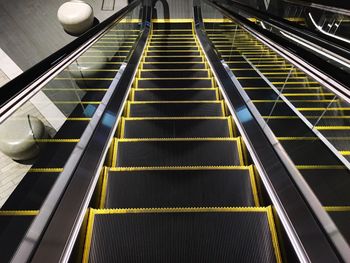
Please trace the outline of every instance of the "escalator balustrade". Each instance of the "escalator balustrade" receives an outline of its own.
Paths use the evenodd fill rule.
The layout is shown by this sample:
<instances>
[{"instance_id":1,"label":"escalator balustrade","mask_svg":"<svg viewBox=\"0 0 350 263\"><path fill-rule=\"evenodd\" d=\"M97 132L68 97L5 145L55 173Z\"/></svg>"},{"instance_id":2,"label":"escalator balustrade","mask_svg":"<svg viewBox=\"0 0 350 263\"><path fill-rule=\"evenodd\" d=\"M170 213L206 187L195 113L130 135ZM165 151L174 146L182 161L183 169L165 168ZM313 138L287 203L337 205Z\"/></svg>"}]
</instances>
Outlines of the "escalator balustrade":
<instances>
[{"instance_id":1,"label":"escalator balustrade","mask_svg":"<svg viewBox=\"0 0 350 263\"><path fill-rule=\"evenodd\" d=\"M216 21L208 20L205 24L207 34L253 103L295 164L307 182L343 233L345 238L350 242L350 234L344 224L349 217L350 197L348 190L350 186L350 175L348 169L334 155L296 113L297 111L316 128L343 156L349 160L350 139L349 118L348 114L350 109L349 105L336 96L329 90L313 79L255 38L234 22L221 20ZM283 100L281 96L286 98L290 105Z\"/></svg>"},{"instance_id":2,"label":"escalator balustrade","mask_svg":"<svg viewBox=\"0 0 350 263\"><path fill-rule=\"evenodd\" d=\"M0 262L8 262L15 251L27 229L34 218L63 169L66 162L79 140L117 72L134 44L138 34L140 25L138 21L123 20L114 26L97 42L72 64L46 85L41 91L62 111L67 118L59 130L51 139L36 139L36 143L44 150L28 172L24 176L14 191L1 208L0 215L0 243L1 251Z\"/></svg>"},{"instance_id":3,"label":"escalator balustrade","mask_svg":"<svg viewBox=\"0 0 350 263\"><path fill-rule=\"evenodd\" d=\"M127 102L101 178L102 184L99 206L90 209L83 256L83 262L143 262L147 261L176 262L281 262L281 255L271 206L262 207L262 197L258 190L257 175L248 157L234 123L228 111L193 31L193 21L189 20L160 21L155 19L152 24L153 29L145 50Z\"/></svg>"}]
</instances>

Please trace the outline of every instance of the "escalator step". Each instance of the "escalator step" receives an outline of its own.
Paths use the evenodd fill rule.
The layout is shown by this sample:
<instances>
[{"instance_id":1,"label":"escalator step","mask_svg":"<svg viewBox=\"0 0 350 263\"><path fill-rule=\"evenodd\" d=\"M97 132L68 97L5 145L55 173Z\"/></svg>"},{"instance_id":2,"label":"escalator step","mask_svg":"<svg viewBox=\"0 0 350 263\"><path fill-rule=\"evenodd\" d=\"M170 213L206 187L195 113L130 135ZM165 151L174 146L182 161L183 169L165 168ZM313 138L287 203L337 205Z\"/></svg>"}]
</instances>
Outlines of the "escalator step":
<instances>
[{"instance_id":1,"label":"escalator step","mask_svg":"<svg viewBox=\"0 0 350 263\"><path fill-rule=\"evenodd\" d=\"M32 211L0 211L0 236L1 258L1 262L10 262L12 257L16 251L22 239L26 233L29 226L37 213L38 212Z\"/></svg>"},{"instance_id":2,"label":"escalator step","mask_svg":"<svg viewBox=\"0 0 350 263\"><path fill-rule=\"evenodd\" d=\"M198 51L190 51L186 50L186 51L153 51L149 51L147 52L147 56L200 56L200 52Z\"/></svg>"},{"instance_id":3,"label":"escalator step","mask_svg":"<svg viewBox=\"0 0 350 263\"><path fill-rule=\"evenodd\" d=\"M87 243L85 247L90 248L90 251L85 251L84 260L90 262L249 262L270 263L280 261L280 255L276 238L276 231L272 219L271 212L268 213L266 208L227 208L199 209L184 209L114 210L93 210L88 228L92 230L91 236L86 237Z\"/></svg>"},{"instance_id":4,"label":"escalator step","mask_svg":"<svg viewBox=\"0 0 350 263\"><path fill-rule=\"evenodd\" d=\"M285 150L287 151L293 162L297 165L338 165L340 161L338 159L328 148L321 140L302 140L294 139L292 140L286 140L280 141Z\"/></svg>"},{"instance_id":5,"label":"escalator step","mask_svg":"<svg viewBox=\"0 0 350 263\"><path fill-rule=\"evenodd\" d=\"M252 207L256 205L253 193L253 188L256 195L256 190L252 170L244 167L221 169L209 168L198 170L149 170L123 171L113 170L109 171L106 184L107 186L106 191L103 195L106 197L104 205L105 208L125 208L174 207L219 207L240 206Z\"/></svg>"},{"instance_id":6,"label":"escalator step","mask_svg":"<svg viewBox=\"0 0 350 263\"><path fill-rule=\"evenodd\" d=\"M318 168L312 169L312 165L309 169L300 169L300 171L306 181L318 198L323 206L349 206L350 204L349 187L350 189L350 174L349 170L345 169L336 169L331 167L323 169Z\"/></svg>"},{"instance_id":7,"label":"escalator step","mask_svg":"<svg viewBox=\"0 0 350 263\"><path fill-rule=\"evenodd\" d=\"M268 125L277 137L315 137L315 133L311 131L311 130L301 119L289 118L291 119L285 118L287 119L269 119L267 123Z\"/></svg>"},{"instance_id":8,"label":"escalator step","mask_svg":"<svg viewBox=\"0 0 350 263\"><path fill-rule=\"evenodd\" d=\"M168 79L139 79L137 85L138 88L212 88L213 86L212 79L208 78L194 78L188 79L174 78L170 78Z\"/></svg>"},{"instance_id":9,"label":"escalator step","mask_svg":"<svg viewBox=\"0 0 350 263\"><path fill-rule=\"evenodd\" d=\"M5 203L1 208L1 210L39 210L44 201L51 189L56 180L59 175L59 172L48 172L42 171L40 172L28 172L21 181L14 192L10 196ZM51 170L49 169L43 169L46 170Z\"/></svg>"},{"instance_id":10,"label":"escalator step","mask_svg":"<svg viewBox=\"0 0 350 263\"><path fill-rule=\"evenodd\" d=\"M162 56L164 57L145 57L144 60L146 62L170 62L168 63L175 62L203 62L203 57L199 56L193 57L195 56L190 57L190 56L177 57L177 56L172 57L168 57Z\"/></svg>"},{"instance_id":11,"label":"escalator step","mask_svg":"<svg viewBox=\"0 0 350 263\"><path fill-rule=\"evenodd\" d=\"M173 50L182 51L180 50L189 51L197 51L198 49L198 47L196 46L191 47L185 46L149 46L148 49L148 51L160 51Z\"/></svg>"},{"instance_id":12,"label":"escalator step","mask_svg":"<svg viewBox=\"0 0 350 263\"><path fill-rule=\"evenodd\" d=\"M146 71L141 71L141 78L177 78L180 76L183 78L208 78L208 71L206 70L187 70L187 71L179 69L180 70L161 70L163 71L158 70Z\"/></svg>"},{"instance_id":13,"label":"escalator step","mask_svg":"<svg viewBox=\"0 0 350 263\"><path fill-rule=\"evenodd\" d=\"M192 23L190 22L173 23L152 22L153 30L176 30L185 29L192 30Z\"/></svg>"},{"instance_id":14,"label":"escalator step","mask_svg":"<svg viewBox=\"0 0 350 263\"><path fill-rule=\"evenodd\" d=\"M130 107L128 117L177 117L212 116L224 116L223 108L223 104L221 102L205 103L204 102L196 103L191 102L185 103L173 103L170 102L166 103L130 103Z\"/></svg>"},{"instance_id":15,"label":"escalator step","mask_svg":"<svg viewBox=\"0 0 350 263\"><path fill-rule=\"evenodd\" d=\"M226 166L243 165L242 154L239 139L233 138L212 138L194 139L190 138L186 139L179 138L177 139L124 139L116 140L115 146L113 166L122 167L158 167L181 166Z\"/></svg>"},{"instance_id":16,"label":"escalator step","mask_svg":"<svg viewBox=\"0 0 350 263\"><path fill-rule=\"evenodd\" d=\"M221 118L219 119L171 119L173 120L166 119L158 120L156 119L142 120L125 119L123 137L121 138L179 138L202 137L230 137L229 118Z\"/></svg>"},{"instance_id":17,"label":"escalator step","mask_svg":"<svg viewBox=\"0 0 350 263\"><path fill-rule=\"evenodd\" d=\"M345 206L347 207L334 207L326 208L326 210L329 214L336 225L347 242L350 243L350 231L349 227L350 217L350 206Z\"/></svg>"},{"instance_id":18,"label":"escalator step","mask_svg":"<svg viewBox=\"0 0 350 263\"><path fill-rule=\"evenodd\" d=\"M143 63L142 66L143 69L205 69L205 64L203 63L193 62L195 63L188 62L190 63L174 63L168 62L170 63Z\"/></svg>"},{"instance_id":19,"label":"escalator step","mask_svg":"<svg viewBox=\"0 0 350 263\"><path fill-rule=\"evenodd\" d=\"M135 89L133 96L133 101L155 101L159 100L170 101L198 101L202 100L206 101L211 100L217 100L217 93L216 95L217 89L203 89L201 90L197 89L177 90L165 90L160 89L156 90L145 90Z\"/></svg>"},{"instance_id":20,"label":"escalator step","mask_svg":"<svg viewBox=\"0 0 350 263\"><path fill-rule=\"evenodd\" d=\"M154 28L153 33L158 34L189 34L187 35L192 36L192 32L193 33L191 29L178 29L180 30L172 29L155 29Z\"/></svg>"}]
</instances>

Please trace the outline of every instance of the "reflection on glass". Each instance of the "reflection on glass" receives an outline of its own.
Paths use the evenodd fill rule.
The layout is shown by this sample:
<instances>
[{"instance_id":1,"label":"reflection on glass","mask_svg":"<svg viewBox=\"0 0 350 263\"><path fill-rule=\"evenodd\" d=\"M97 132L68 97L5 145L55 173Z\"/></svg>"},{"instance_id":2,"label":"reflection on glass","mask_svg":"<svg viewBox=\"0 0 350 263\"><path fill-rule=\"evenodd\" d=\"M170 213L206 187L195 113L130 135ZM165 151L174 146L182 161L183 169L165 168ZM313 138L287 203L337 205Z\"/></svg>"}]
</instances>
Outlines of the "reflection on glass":
<instances>
[{"instance_id":1,"label":"reflection on glass","mask_svg":"<svg viewBox=\"0 0 350 263\"><path fill-rule=\"evenodd\" d=\"M62 71L14 114L0 125L0 230L0 244L6 244L2 241L13 235L19 239L8 247L2 249L1 260L7 262L11 257L21 239L34 216L38 214L42 204L62 171L66 162L90 121L123 62L127 62L128 55L136 41L142 29L139 17L139 6L109 29L106 33L74 62ZM103 120L105 124L111 125L112 119L108 118Z\"/></svg>"}]
</instances>

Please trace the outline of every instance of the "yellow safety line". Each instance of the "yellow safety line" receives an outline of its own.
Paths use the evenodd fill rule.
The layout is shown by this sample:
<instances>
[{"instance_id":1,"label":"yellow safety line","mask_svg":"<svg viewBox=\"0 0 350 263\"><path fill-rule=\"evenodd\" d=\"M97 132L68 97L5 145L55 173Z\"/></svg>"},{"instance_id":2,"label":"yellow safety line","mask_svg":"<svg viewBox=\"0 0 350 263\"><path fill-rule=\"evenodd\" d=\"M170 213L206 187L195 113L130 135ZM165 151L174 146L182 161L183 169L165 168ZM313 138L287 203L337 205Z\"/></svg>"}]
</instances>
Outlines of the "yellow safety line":
<instances>
[{"instance_id":1,"label":"yellow safety line","mask_svg":"<svg viewBox=\"0 0 350 263\"><path fill-rule=\"evenodd\" d=\"M143 80L153 80L151 81L160 80L211 80L211 78L207 77L168 77L164 78L138 78L138 81Z\"/></svg>"},{"instance_id":2,"label":"yellow safety line","mask_svg":"<svg viewBox=\"0 0 350 263\"><path fill-rule=\"evenodd\" d=\"M1 210L0 212L0 216L35 216L39 214L39 210Z\"/></svg>"},{"instance_id":3,"label":"yellow safety line","mask_svg":"<svg viewBox=\"0 0 350 263\"><path fill-rule=\"evenodd\" d=\"M114 172L118 172L118 171L122 172L126 172L141 171L148 170L146 171L153 170L158 171L158 170L162 171L163 170L210 170L249 170L249 166L155 166L151 167L113 167L109 168L109 171Z\"/></svg>"},{"instance_id":4,"label":"yellow safety line","mask_svg":"<svg viewBox=\"0 0 350 263\"><path fill-rule=\"evenodd\" d=\"M254 172L253 165L252 165L248 166L248 167L250 179L252 190L254 201L256 207L260 207L260 204L258 195L257 186L255 178L255 174Z\"/></svg>"},{"instance_id":5,"label":"yellow safety line","mask_svg":"<svg viewBox=\"0 0 350 263\"><path fill-rule=\"evenodd\" d=\"M107 209L95 210L94 213L96 215L113 214L117 214L140 213L187 213L214 212L212 213L219 212L223 212L221 213L230 212L260 212L267 213L267 208L263 207L177 207L175 208L141 208L119 209Z\"/></svg>"},{"instance_id":6,"label":"yellow safety line","mask_svg":"<svg viewBox=\"0 0 350 263\"><path fill-rule=\"evenodd\" d=\"M242 148L241 137L237 137L236 144L237 142L237 147L236 145L238 153L239 161L241 165L245 165L243 157L243 151L242 153L243 149Z\"/></svg>"},{"instance_id":7,"label":"yellow safety line","mask_svg":"<svg viewBox=\"0 0 350 263\"><path fill-rule=\"evenodd\" d=\"M323 208L328 212L346 212L350 211L350 206L324 206Z\"/></svg>"},{"instance_id":8,"label":"yellow safety line","mask_svg":"<svg viewBox=\"0 0 350 263\"><path fill-rule=\"evenodd\" d=\"M350 130L350 126L314 126L319 130Z\"/></svg>"},{"instance_id":9,"label":"yellow safety line","mask_svg":"<svg viewBox=\"0 0 350 263\"><path fill-rule=\"evenodd\" d=\"M275 253L277 263L282 263L282 259L279 246L278 238L276 229L273 216L272 207L270 206L268 207L267 208L267 213L268 221L270 229L272 241Z\"/></svg>"},{"instance_id":10,"label":"yellow safety line","mask_svg":"<svg viewBox=\"0 0 350 263\"><path fill-rule=\"evenodd\" d=\"M182 71L180 72L187 71L202 71L206 72L209 70L207 69L182 69L178 68L180 69L142 69L142 72L155 72L162 71L166 72L171 71Z\"/></svg>"},{"instance_id":11,"label":"yellow safety line","mask_svg":"<svg viewBox=\"0 0 350 263\"><path fill-rule=\"evenodd\" d=\"M347 168L343 165L296 165L296 168L300 170L314 170L316 169L325 170L332 169L330 170L337 169L345 169Z\"/></svg>"},{"instance_id":12,"label":"yellow safety line","mask_svg":"<svg viewBox=\"0 0 350 263\"><path fill-rule=\"evenodd\" d=\"M198 90L196 91L206 90L210 90L215 91L218 89L214 88L138 88L134 90L135 92L142 91L164 91L162 90L169 91L180 91L189 90L193 91Z\"/></svg>"},{"instance_id":13,"label":"yellow safety line","mask_svg":"<svg viewBox=\"0 0 350 263\"><path fill-rule=\"evenodd\" d=\"M228 117L123 117L124 121L135 121L154 120L167 121L172 120L225 120L230 118ZM233 137L232 135L231 137Z\"/></svg>"},{"instance_id":14,"label":"yellow safety line","mask_svg":"<svg viewBox=\"0 0 350 263\"><path fill-rule=\"evenodd\" d=\"M30 168L28 172L43 173L59 173L63 172L63 168L48 168L44 167L46 168Z\"/></svg>"},{"instance_id":15,"label":"yellow safety line","mask_svg":"<svg viewBox=\"0 0 350 263\"><path fill-rule=\"evenodd\" d=\"M346 111L350 110L350 108L341 107L337 108L331 108L319 107L315 108L317 107L313 108L296 108L300 111Z\"/></svg>"},{"instance_id":16,"label":"yellow safety line","mask_svg":"<svg viewBox=\"0 0 350 263\"><path fill-rule=\"evenodd\" d=\"M152 22L155 23L192 23L193 21L193 19L189 19L181 18L173 19L174 18L170 19L152 19Z\"/></svg>"},{"instance_id":17,"label":"yellow safety line","mask_svg":"<svg viewBox=\"0 0 350 263\"><path fill-rule=\"evenodd\" d=\"M213 104L219 104L223 102L221 101L186 101L165 101L161 100L163 101L130 101L130 104L200 104L204 103Z\"/></svg>"},{"instance_id":18,"label":"yellow safety line","mask_svg":"<svg viewBox=\"0 0 350 263\"><path fill-rule=\"evenodd\" d=\"M27 141L33 141L43 143L76 143L80 141L80 139L34 139L30 140Z\"/></svg>"},{"instance_id":19,"label":"yellow safety line","mask_svg":"<svg viewBox=\"0 0 350 263\"><path fill-rule=\"evenodd\" d=\"M120 141L116 138L114 139L113 152L112 165L117 166L117 161L118 147L118 143Z\"/></svg>"},{"instance_id":20,"label":"yellow safety line","mask_svg":"<svg viewBox=\"0 0 350 263\"><path fill-rule=\"evenodd\" d=\"M350 155L350 151L340 151L338 152L344 156L349 156Z\"/></svg>"},{"instance_id":21,"label":"yellow safety line","mask_svg":"<svg viewBox=\"0 0 350 263\"><path fill-rule=\"evenodd\" d=\"M228 117L218 116L202 116L200 117L126 117L124 118L126 121L130 121L147 120L214 120L223 120L227 118Z\"/></svg>"},{"instance_id":22,"label":"yellow safety line","mask_svg":"<svg viewBox=\"0 0 350 263\"><path fill-rule=\"evenodd\" d=\"M238 142L239 141L239 137L235 138L221 137L192 137L188 138L130 138L116 139L118 143L127 142L153 142L160 141L158 142L165 141L174 141L172 142L179 141L234 141ZM239 158L242 160L243 160L241 157ZM241 163L243 166L243 161Z\"/></svg>"},{"instance_id":23,"label":"yellow safety line","mask_svg":"<svg viewBox=\"0 0 350 263\"><path fill-rule=\"evenodd\" d=\"M105 207L105 204L107 192L108 176L109 176L108 172L108 168L104 166L103 171L101 176L103 176L102 186L101 193L99 208L101 209Z\"/></svg>"},{"instance_id":24,"label":"yellow safety line","mask_svg":"<svg viewBox=\"0 0 350 263\"><path fill-rule=\"evenodd\" d=\"M125 117L121 117L121 125L120 134L120 138L124 138L125 134Z\"/></svg>"},{"instance_id":25,"label":"yellow safety line","mask_svg":"<svg viewBox=\"0 0 350 263\"><path fill-rule=\"evenodd\" d=\"M89 209L88 222L87 229L86 238L84 246L83 258L82 262L87 263L89 260L89 255L91 244L92 236L93 232L94 222L95 210L93 209Z\"/></svg>"}]
</instances>

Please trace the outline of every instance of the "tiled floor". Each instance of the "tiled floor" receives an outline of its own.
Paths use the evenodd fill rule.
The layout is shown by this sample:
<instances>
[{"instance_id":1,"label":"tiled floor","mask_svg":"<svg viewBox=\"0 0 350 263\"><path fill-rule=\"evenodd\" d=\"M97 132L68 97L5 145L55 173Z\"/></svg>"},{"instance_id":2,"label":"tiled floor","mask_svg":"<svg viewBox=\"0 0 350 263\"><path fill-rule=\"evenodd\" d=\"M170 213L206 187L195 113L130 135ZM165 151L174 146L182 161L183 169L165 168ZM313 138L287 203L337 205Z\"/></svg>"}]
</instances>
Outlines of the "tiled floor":
<instances>
[{"instance_id":1,"label":"tiled floor","mask_svg":"<svg viewBox=\"0 0 350 263\"><path fill-rule=\"evenodd\" d=\"M13 160L5 155L0 151L0 207L4 204L7 199L19 183L30 168L32 166L30 165L21 164ZM0 89L4 84L17 75L20 74L20 69L5 55L0 49ZM18 116L28 115L34 116L41 120L47 128L50 135L54 135L55 131L45 118L37 109L31 102L27 102L16 112L12 118Z\"/></svg>"}]
</instances>

